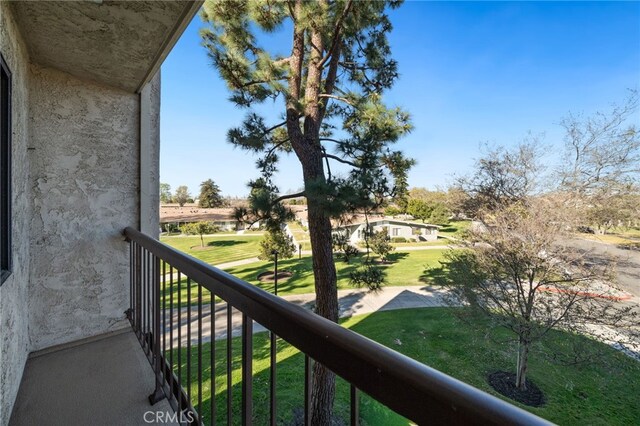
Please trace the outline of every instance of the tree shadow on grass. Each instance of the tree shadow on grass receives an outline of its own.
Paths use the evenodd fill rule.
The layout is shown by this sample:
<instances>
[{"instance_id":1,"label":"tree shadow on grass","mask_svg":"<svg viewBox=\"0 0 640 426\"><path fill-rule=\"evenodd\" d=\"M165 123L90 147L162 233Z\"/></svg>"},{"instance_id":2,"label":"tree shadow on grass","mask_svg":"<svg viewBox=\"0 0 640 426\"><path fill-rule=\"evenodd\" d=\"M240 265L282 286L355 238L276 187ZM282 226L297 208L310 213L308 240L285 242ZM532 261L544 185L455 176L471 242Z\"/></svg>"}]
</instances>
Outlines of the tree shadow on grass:
<instances>
[{"instance_id":1,"label":"tree shadow on grass","mask_svg":"<svg viewBox=\"0 0 640 426\"><path fill-rule=\"evenodd\" d=\"M431 284L436 284L440 283L448 277L449 271L444 265L434 267L426 267L423 271L419 278L419 281L424 283Z\"/></svg>"},{"instance_id":2,"label":"tree shadow on grass","mask_svg":"<svg viewBox=\"0 0 640 426\"><path fill-rule=\"evenodd\" d=\"M391 263L394 263L403 259L407 258L410 254L407 252L392 252L387 255L387 261Z\"/></svg>"},{"instance_id":3,"label":"tree shadow on grass","mask_svg":"<svg viewBox=\"0 0 640 426\"><path fill-rule=\"evenodd\" d=\"M216 247L228 247L247 243L247 241L235 240L223 240L221 241L213 241L207 242L207 246Z\"/></svg>"}]
</instances>

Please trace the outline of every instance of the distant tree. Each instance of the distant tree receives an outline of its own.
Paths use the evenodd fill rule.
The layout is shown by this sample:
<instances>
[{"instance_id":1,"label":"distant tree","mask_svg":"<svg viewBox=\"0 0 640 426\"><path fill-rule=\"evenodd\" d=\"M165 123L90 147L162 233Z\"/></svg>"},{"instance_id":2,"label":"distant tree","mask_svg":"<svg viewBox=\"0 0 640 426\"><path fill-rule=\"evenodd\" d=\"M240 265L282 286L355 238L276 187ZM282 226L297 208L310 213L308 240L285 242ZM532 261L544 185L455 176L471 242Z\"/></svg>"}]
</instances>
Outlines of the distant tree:
<instances>
[{"instance_id":1,"label":"distant tree","mask_svg":"<svg viewBox=\"0 0 640 426\"><path fill-rule=\"evenodd\" d=\"M162 204L166 204L171 202L172 200L171 192L171 188L169 184L165 183L160 183L159 187L160 189L160 201Z\"/></svg>"},{"instance_id":2,"label":"distant tree","mask_svg":"<svg viewBox=\"0 0 640 426\"><path fill-rule=\"evenodd\" d=\"M539 198L535 203L513 204L493 210L491 226L482 231L470 230L467 250L451 250L446 256L443 267L448 273L437 276L436 282L447 287L453 303L467 305L474 311L490 317L496 324L513 332L517 338L518 346L515 386L519 389L525 389L531 347L552 329L593 334L594 327L627 327L637 322L631 308L615 304L610 297L615 295L613 288L601 284L612 280L611 264L600 265L588 262L583 253L559 243L566 237L562 206L547 203Z\"/></svg>"},{"instance_id":3,"label":"distant tree","mask_svg":"<svg viewBox=\"0 0 640 426\"><path fill-rule=\"evenodd\" d=\"M392 205L385 208L384 213L387 216L395 216L399 215L403 213L403 210L400 208ZM405 206L404 212L406 212L406 208Z\"/></svg>"},{"instance_id":4,"label":"distant tree","mask_svg":"<svg viewBox=\"0 0 640 426\"><path fill-rule=\"evenodd\" d=\"M199 221L185 224L181 227L181 231L185 234L192 235L199 235L201 240L201 247L204 247L204 241L203 236L206 234L211 234L219 232L220 228L212 223L204 221Z\"/></svg>"},{"instance_id":5,"label":"distant tree","mask_svg":"<svg viewBox=\"0 0 640 426\"><path fill-rule=\"evenodd\" d=\"M173 200L181 206L181 207L191 199L191 196L188 190L188 187L183 185L184 186L179 186L177 187L174 195Z\"/></svg>"},{"instance_id":6,"label":"distant tree","mask_svg":"<svg viewBox=\"0 0 640 426\"><path fill-rule=\"evenodd\" d=\"M631 90L623 105L614 105L610 112L600 112L590 117L571 114L561 121L561 125L565 131L565 150L563 160L557 172L560 184L559 188L579 198L597 198L626 193L640 184L640 130L638 126L639 121L637 112L640 104L640 96L637 90Z\"/></svg>"},{"instance_id":7,"label":"distant tree","mask_svg":"<svg viewBox=\"0 0 640 426\"><path fill-rule=\"evenodd\" d=\"M278 259L287 259L293 257L296 248L293 242L293 238L280 229L275 230L273 229L268 229L259 245L260 252L258 257L262 260L267 260L274 261L274 250L278 250Z\"/></svg>"},{"instance_id":8,"label":"distant tree","mask_svg":"<svg viewBox=\"0 0 640 426\"><path fill-rule=\"evenodd\" d=\"M436 203L431 210L428 220L429 223L436 224L444 224L448 223L451 213L448 209L444 203Z\"/></svg>"},{"instance_id":9,"label":"distant tree","mask_svg":"<svg viewBox=\"0 0 640 426\"><path fill-rule=\"evenodd\" d=\"M432 211L432 207L425 201L418 199L414 198L410 198L408 202L407 213L415 218L421 220L424 224L430 216Z\"/></svg>"},{"instance_id":10,"label":"distant tree","mask_svg":"<svg viewBox=\"0 0 640 426\"><path fill-rule=\"evenodd\" d=\"M457 178L456 187L468 194L465 207L465 215L483 220L485 214L491 215L491 211L502 209L512 204L523 202L540 190L540 178L543 167L541 160L544 147L538 137L532 136L510 149L502 147L492 148L485 145L483 156L476 160L473 174Z\"/></svg>"},{"instance_id":11,"label":"distant tree","mask_svg":"<svg viewBox=\"0 0 640 426\"><path fill-rule=\"evenodd\" d=\"M380 256L382 261L386 261L388 254L396 248L390 243L390 238L387 230L388 229L384 228L380 231L376 232L375 231L369 240L369 245L372 251Z\"/></svg>"},{"instance_id":12,"label":"distant tree","mask_svg":"<svg viewBox=\"0 0 640 426\"><path fill-rule=\"evenodd\" d=\"M203 208L211 208L220 207L224 205L224 200L221 195L219 187L215 184L213 180L209 179L201 183L199 199L199 206Z\"/></svg>"},{"instance_id":13,"label":"distant tree","mask_svg":"<svg viewBox=\"0 0 640 426\"><path fill-rule=\"evenodd\" d=\"M445 199L445 204L449 211L451 211L455 218L459 218L464 215L465 211L465 206L467 206L469 202L469 195L461 188L454 185L448 188Z\"/></svg>"},{"instance_id":14,"label":"distant tree","mask_svg":"<svg viewBox=\"0 0 640 426\"><path fill-rule=\"evenodd\" d=\"M212 1L205 2L202 15L208 25L200 32L213 64L231 91L231 99L237 106L250 109L243 123L227 132L229 143L260 155L256 165L262 176L250 182L252 189L251 204L267 222L283 222L285 218L283 200L303 196L307 199L309 232L312 249L317 314L336 322L338 317L337 276L332 252L331 219L345 212L377 205L405 190L407 171L413 162L391 147L411 129L409 115L400 108L388 108L383 101L384 92L391 87L398 75L397 64L390 56L391 51L387 36L392 27L386 11L401 4L395 1L297 1L293 2L233 1ZM331 424L336 376L318 362L314 367L311 412L311 424ZM296 156L302 169L303 193L282 195L274 182L279 156L290 153ZM260 38L260 32L276 33L290 39L291 51L287 56L266 49ZM283 106L283 121L270 123L253 107L264 102ZM336 174L338 165L344 170Z\"/></svg>"},{"instance_id":15,"label":"distant tree","mask_svg":"<svg viewBox=\"0 0 640 426\"><path fill-rule=\"evenodd\" d=\"M581 216L581 225L595 225L601 232L605 232L610 228L619 224L632 221L636 218L634 204L627 202L640 196L640 135L638 109L640 102L640 97L637 90L633 90L622 105L614 105L611 111L598 113L586 118L579 115L570 115L560 123L565 131L565 149L561 165L556 171L557 190L561 192L568 202Z\"/></svg>"}]
</instances>

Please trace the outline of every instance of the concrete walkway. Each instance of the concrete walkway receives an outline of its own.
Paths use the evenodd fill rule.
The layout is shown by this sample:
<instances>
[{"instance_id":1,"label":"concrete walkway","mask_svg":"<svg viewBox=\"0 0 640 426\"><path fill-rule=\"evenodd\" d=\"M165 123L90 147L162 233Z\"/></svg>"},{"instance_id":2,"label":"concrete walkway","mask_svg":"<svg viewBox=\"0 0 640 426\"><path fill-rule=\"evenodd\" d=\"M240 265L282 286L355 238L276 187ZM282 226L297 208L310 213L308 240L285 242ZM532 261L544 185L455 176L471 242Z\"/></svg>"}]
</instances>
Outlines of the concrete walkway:
<instances>
[{"instance_id":1,"label":"concrete walkway","mask_svg":"<svg viewBox=\"0 0 640 426\"><path fill-rule=\"evenodd\" d=\"M341 318L381 311L401 309L445 306L443 298L443 290L420 286L388 286L377 292L354 289L338 291L339 313ZM212 327L211 309L209 305L202 306L202 330L203 342L211 341L211 330L215 328L215 340L227 337L227 303L216 303ZM184 348L188 341L188 327L191 327L191 343L198 343L198 308L192 307L190 316L187 308L181 308L180 313L180 327L177 326L179 314L176 310L173 314L173 334L174 348L178 345L179 340ZM315 294L287 295L283 299L307 309L312 310L315 299ZM232 316L232 336L241 335L242 314L234 309ZM170 332L171 314L165 312L167 325L164 338L170 343L171 337ZM266 331L260 324L254 322L254 333ZM190 325L187 318L191 318ZM178 333L181 335L178 341Z\"/></svg>"}]
</instances>

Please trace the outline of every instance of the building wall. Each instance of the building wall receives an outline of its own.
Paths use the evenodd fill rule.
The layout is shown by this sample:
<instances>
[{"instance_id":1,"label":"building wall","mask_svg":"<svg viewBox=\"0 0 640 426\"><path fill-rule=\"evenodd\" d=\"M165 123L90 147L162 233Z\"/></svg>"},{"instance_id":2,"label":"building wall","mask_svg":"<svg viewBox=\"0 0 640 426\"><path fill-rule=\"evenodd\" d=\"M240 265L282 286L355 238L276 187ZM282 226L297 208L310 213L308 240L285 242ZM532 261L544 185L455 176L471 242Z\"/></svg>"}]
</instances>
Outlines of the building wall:
<instances>
[{"instance_id":1,"label":"building wall","mask_svg":"<svg viewBox=\"0 0 640 426\"><path fill-rule=\"evenodd\" d=\"M155 238L159 238L159 207L160 203L159 194L160 128L160 91L161 87L160 72L158 72L144 88L140 96L141 113L140 142L140 221L139 231Z\"/></svg>"},{"instance_id":2,"label":"building wall","mask_svg":"<svg viewBox=\"0 0 640 426\"><path fill-rule=\"evenodd\" d=\"M29 302L31 351L99 334L127 326L123 312L129 306L128 282L129 278L128 245L120 234L125 226L139 226L139 95L82 81L65 73L31 64L30 73L30 174L33 202L30 225L31 229Z\"/></svg>"},{"instance_id":3,"label":"building wall","mask_svg":"<svg viewBox=\"0 0 640 426\"><path fill-rule=\"evenodd\" d=\"M0 51L12 73L12 237L13 273L0 288L0 424L7 424L19 386L29 349L28 322L28 294L29 240L30 188L28 180L29 166L27 155L29 146L28 131L28 61L27 50L7 2L0 2Z\"/></svg>"}]
</instances>

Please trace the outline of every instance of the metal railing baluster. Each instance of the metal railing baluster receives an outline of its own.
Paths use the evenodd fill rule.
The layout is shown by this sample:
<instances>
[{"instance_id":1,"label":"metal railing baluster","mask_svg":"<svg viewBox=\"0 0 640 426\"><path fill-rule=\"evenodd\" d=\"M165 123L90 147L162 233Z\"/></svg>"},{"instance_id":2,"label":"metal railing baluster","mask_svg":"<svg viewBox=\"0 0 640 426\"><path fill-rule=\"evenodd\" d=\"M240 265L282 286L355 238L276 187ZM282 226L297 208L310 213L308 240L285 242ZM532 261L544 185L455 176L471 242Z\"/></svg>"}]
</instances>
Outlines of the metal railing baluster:
<instances>
[{"instance_id":1,"label":"metal railing baluster","mask_svg":"<svg viewBox=\"0 0 640 426\"><path fill-rule=\"evenodd\" d=\"M351 426L359 426L359 397L357 388L351 384L350 387L350 422Z\"/></svg>"},{"instance_id":2,"label":"metal railing baluster","mask_svg":"<svg viewBox=\"0 0 640 426\"><path fill-rule=\"evenodd\" d=\"M253 320L244 313L242 316L242 422L243 426L248 426L252 424L253 389L253 371L252 367L253 361Z\"/></svg>"},{"instance_id":3,"label":"metal railing baluster","mask_svg":"<svg viewBox=\"0 0 640 426\"><path fill-rule=\"evenodd\" d=\"M227 301L227 351L226 355L227 365L227 372L226 376L227 380L227 422L228 426L232 426L232 309L231 305Z\"/></svg>"},{"instance_id":4,"label":"metal railing baluster","mask_svg":"<svg viewBox=\"0 0 640 426\"><path fill-rule=\"evenodd\" d=\"M311 362L309 356L305 354L304 373L304 422L305 426L309 426L311 423Z\"/></svg>"},{"instance_id":5,"label":"metal railing baluster","mask_svg":"<svg viewBox=\"0 0 640 426\"><path fill-rule=\"evenodd\" d=\"M199 416L202 416L203 411L202 408L202 400L203 402L202 393L202 351L202 335L203 337L202 328L202 286L198 285L198 348L197 346L198 362L197 374L198 382L198 409Z\"/></svg>"},{"instance_id":6,"label":"metal railing baluster","mask_svg":"<svg viewBox=\"0 0 640 426\"><path fill-rule=\"evenodd\" d=\"M253 422L253 320L271 331L271 355L270 424L277 423L276 405L277 341L281 339L304 353L304 422L307 426L311 422L312 363L320 362L350 384L350 425L359 424L359 395L361 391L417 424L520 424L543 425L549 424L534 415L419 363L304 309L291 304L239 279L205 264L129 227L123 231L130 244L130 296L128 316L136 335L149 359L162 386L169 384L170 402L182 416L193 414L194 422L202 422L203 401L202 382L203 371L202 286L211 293L210 311L211 423L216 424L215 383L215 297L219 297L226 302L227 325L226 362L227 424L233 425L233 313L236 308L242 316L242 383L242 406L239 411L243 425ZM191 387L192 299L191 279L198 283L198 388L197 413L189 396L193 394ZM187 306L182 313L182 274L187 280ZM187 361L183 367L182 338L187 338ZM186 337L182 332L183 314L188 315ZM176 345L173 331L176 321L178 330ZM169 287L167 287L166 263L169 264ZM167 349L166 327L169 327L169 344ZM161 279L159 261L163 261ZM177 284L174 280L174 267L177 273ZM173 292L178 291L176 305ZM168 349L169 365L165 364ZM171 372L177 367L177 376ZM183 385L186 373L186 391Z\"/></svg>"}]
</instances>

